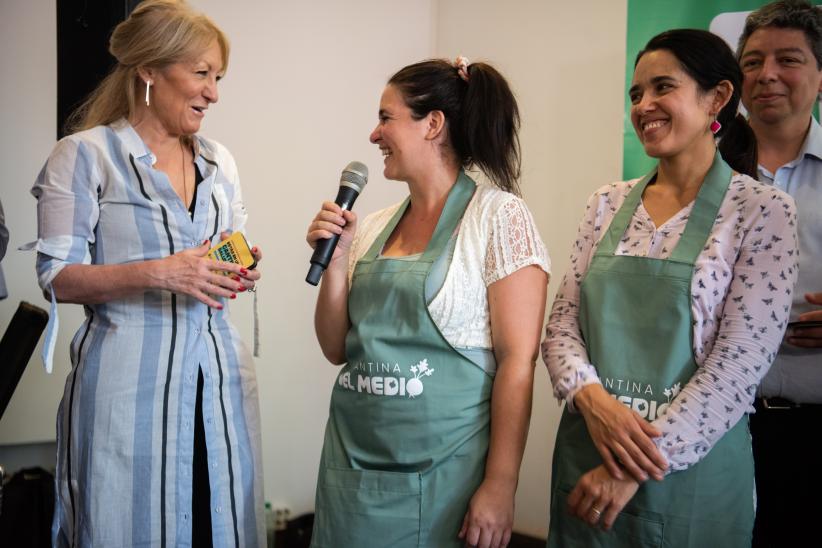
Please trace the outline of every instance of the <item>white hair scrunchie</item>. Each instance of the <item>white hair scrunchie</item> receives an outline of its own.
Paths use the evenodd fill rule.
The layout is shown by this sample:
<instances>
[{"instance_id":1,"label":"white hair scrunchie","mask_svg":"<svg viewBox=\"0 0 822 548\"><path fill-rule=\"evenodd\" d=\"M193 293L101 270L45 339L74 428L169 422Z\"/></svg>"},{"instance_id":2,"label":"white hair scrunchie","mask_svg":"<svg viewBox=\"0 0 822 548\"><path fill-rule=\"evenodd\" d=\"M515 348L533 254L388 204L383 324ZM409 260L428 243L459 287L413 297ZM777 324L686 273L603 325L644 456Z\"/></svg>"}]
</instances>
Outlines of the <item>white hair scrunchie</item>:
<instances>
[{"instance_id":1,"label":"white hair scrunchie","mask_svg":"<svg viewBox=\"0 0 822 548\"><path fill-rule=\"evenodd\" d=\"M454 64L460 78L466 82L470 81L469 80L468 65L469 67L470 61L465 57L461 55L455 59Z\"/></svg>"}]
</instances>

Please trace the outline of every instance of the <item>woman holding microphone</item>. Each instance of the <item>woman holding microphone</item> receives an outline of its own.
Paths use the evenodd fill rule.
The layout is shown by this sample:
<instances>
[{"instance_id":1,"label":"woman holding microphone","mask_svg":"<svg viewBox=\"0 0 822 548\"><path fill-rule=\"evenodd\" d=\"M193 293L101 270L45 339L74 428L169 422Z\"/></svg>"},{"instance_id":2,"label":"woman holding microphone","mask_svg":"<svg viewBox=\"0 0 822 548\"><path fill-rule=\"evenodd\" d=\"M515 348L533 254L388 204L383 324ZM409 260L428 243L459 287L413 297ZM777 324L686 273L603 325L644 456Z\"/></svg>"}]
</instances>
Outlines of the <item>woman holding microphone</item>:
<instances>
[{"instance_id":1,"label":"woman holding microphone","mask_svg":"<svg viewBox=\"0 0 822 548\"><path fill-rule=\"evenodd\" d=\"M384 154L384 176L408 184L409 197L403 202L368 216L358 227L357 215L326 202L307 230L310 244L339 233L341 238L323 280L316 308L316 332L325 356L334 364L344 364L333 390L319 476L313 546L505 546L510 538L514 497L529 419L534 367L548 275L548 257L528 209L514 194L519 174L518 110L505 79L490 65L459 59L454 63L436 59L407 66L391 77L381 97L378 123L370 138ZM476 184L462 169L477 165L496 185Z\"/></svg>"}]
</instances>

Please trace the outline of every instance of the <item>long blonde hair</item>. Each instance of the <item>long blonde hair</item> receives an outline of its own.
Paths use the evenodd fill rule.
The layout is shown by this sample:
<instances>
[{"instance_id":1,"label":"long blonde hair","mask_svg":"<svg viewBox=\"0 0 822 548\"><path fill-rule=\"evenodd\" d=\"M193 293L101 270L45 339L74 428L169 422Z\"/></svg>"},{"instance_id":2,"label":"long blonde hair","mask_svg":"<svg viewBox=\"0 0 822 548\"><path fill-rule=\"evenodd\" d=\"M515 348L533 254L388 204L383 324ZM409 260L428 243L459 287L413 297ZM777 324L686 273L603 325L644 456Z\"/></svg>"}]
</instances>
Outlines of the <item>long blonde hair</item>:
<instances>
[{"instance_id":1,"label":"long blonde hair","mask_svg":"<svg viewBox=\"0 0 822 548\"><path fill-rule=\"evenodd\" d=\"M222 52L223 72L227 69L229 54L229 43L224 33L206 16L191 9L184 0L146 0L139 4L127 19L116 26L109 41L109 51L117 63L110 73L69 117L66 123L66 133L72 133L100 125L109 124L121 118L127 118L135 111L140 79L137 72L139 67L163 68L175 63L190 59L204 51L216 40Z\"/></svg>"}]
</instances>

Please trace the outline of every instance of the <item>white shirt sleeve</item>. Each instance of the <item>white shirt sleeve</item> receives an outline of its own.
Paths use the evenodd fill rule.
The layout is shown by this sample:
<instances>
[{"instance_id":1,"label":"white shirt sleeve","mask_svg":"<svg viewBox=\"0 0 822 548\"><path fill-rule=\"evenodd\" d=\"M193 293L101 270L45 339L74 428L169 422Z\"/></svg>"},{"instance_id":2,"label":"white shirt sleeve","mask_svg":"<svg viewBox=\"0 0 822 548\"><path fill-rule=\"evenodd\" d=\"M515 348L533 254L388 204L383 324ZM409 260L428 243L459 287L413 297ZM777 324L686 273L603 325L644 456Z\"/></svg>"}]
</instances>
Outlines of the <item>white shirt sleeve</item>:
<instances>
[{"instance_id":1,"label":"white shirt sleeve","mask_svg":"<svg viewBox=\"0 0 822 548\"><path fill-rule=\"evenodd\" d=\"M526 266L537 265L550 274L550 263L545 246L540 237L531 213L522 200L510 194L508 199L503 203L491 220L491 228L487 244L484 268L484 282L486 287Z\"/></svg>"},{"instance_id":2,"label":"white shirt sleeve","mask_svg":"<svg viewBox=\"0 0 822 548\"><path fill-rule=\"evenodd\" d=\"M28 246L37 251L37 271L39 284L48 298L52 281L68 264L88 264L92 262L91 247L95 242L95 229L99 216L99 209L97 188L101 183L92 147L87 143L72 136L58 142L37 179L31 191L37 200L38 239Z\"/></svg>"}]
</instances>

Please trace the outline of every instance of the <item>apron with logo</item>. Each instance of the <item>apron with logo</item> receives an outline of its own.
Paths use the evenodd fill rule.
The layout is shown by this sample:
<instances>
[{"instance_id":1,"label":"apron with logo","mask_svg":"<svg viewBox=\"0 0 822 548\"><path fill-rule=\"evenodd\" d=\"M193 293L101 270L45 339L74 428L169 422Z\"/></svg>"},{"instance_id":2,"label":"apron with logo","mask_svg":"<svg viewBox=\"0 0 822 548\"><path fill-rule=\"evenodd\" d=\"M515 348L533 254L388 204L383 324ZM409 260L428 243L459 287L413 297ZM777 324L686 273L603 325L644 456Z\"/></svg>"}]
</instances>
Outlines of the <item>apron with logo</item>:
<instances>
[{"instance_id":1,"label":"apron with logo","mask_svg":"<svg viewBox=\"0 0 822 548\"><path fill-rule=\"evenodd\" d=\"M477 187L462 171L450 193L428 247L416 261L378 256L409 204L405 202L356 266L349 295L350 329L346 339L347 364L342 368L333 390L317 486L316 513L312 542L315 547L375 547L462 546L457 536L471 497L482 481L489 436L492 376L450 346L431 319L424 294L425 281L433 265L445 249Z\"/></svg>"},{"instance_id":2,"label":"apron with logo","mask_svg":"<svg viewBox=\"0 0 822 548\"><path fill-rule=\"evenodd\" d=\"M655 171L636 184L613 219L595 254L581 286L579 322L589 356L608 392L650 422L664 414L671 401L697 370L692 348L691 282L695 261L705 245L730 182L732 171L717 154L697 197L681 239L668 260L614 254ZM754 472L747 416L729 429L702 460L686 470L671 473L661 482L647 480L617 518L610 532L593 527L567 512L567 497L581 476L603 462L592 442L583 417L565 410L562 416L554 452L549 542L550 547L733 547L750 546L754 515L753 492Z\"/></svg>"}]
</instances>

